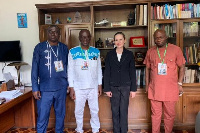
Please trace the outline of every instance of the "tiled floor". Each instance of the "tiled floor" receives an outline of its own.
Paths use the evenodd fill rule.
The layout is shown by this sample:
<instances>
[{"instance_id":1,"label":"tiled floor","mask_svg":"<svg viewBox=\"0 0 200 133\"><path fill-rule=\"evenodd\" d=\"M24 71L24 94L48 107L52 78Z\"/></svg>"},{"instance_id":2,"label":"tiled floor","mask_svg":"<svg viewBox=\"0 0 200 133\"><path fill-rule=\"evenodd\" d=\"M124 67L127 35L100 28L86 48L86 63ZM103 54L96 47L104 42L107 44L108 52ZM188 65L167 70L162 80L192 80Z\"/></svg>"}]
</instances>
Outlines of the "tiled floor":
<instances>
[{"instance_id":1,"label":"tiled floor","mask_svg":"<svg viewBox=\"0 0 200 133\"><path fill-rule=\"evenodd\" d=\"M36 133L35 129L29 128L20 128L22 129L18 128L14 128L5 133ZM151 133L151 131L139 129L131 129L127 132L130 133ZM195 133L195 130L176 130L174 131L172 132L174 133ZM66 128L64 131L64 133L76 133L74 129L70 129ZM113 133L112 130L101 129L99 133ZM53 128L49 128L51 129L48 129L47 133L55 133ZM83 133L92 133L91 129L86 129L84 130L85 132Z\"/></svg>"}]
</instances>

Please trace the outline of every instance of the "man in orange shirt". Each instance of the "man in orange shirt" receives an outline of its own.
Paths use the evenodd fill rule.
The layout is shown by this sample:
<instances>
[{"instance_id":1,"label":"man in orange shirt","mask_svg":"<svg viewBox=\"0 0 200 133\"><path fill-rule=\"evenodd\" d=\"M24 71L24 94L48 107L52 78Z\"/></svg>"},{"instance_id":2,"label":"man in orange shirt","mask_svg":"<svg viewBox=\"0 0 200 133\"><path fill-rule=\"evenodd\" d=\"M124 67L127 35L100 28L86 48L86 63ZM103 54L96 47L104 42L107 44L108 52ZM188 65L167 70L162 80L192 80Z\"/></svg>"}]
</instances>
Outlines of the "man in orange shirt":
<instances>
[{"instance_id":1,"label":"man in orange shirt","mask_svg":"<svg viewBox=\"0 0 200 133\"><path fill-rule=\"evenodd\" d=\"M150 100L151 104L151 108L152 116L151 114L152 122L152 133L160 133L160 128L162 113L162 109L164 113L164 123L165 133L171 133L173 128L174 121L175 115L175 105L179 98L179 94L184 92L183 91L182 84L184 74L185 60L183 56L183 54L181 50L178 46L168 43L167 42L167 38L166 33L163 29L159 29L154 32L154 39L156 46L153 47L147 51L147 54L144 61L144 64L146 64L146 92L148 92L148 97Z\"/></svg>"}]
</instances>

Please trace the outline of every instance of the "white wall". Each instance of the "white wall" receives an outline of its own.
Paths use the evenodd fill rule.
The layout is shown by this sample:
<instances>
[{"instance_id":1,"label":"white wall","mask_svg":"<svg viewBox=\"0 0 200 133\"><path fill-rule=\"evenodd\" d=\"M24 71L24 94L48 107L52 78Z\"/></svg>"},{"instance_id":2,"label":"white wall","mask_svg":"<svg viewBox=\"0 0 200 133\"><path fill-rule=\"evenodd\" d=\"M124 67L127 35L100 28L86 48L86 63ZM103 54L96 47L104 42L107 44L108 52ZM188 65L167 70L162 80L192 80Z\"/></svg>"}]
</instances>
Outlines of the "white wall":
<instances>
[{"instance_id":1,"label":"white wall","mask_svg":"<svg viewBox=\"0 0 200 133\"><path fill-rule=\"evenodd\" d=\"M23 57L23 61L28 63L30 65L26 66L22 66L20 70L22 78L24 83L30 83L31 81L31 68L32 56L33 50L35 46L39 41L39 37L38 18L37 9L34 4L60 3L73 2L77 2L86 1L84 0L0 0L0 41L16 40L20 40L21 44ZM27 16L28 28L18 28L17 19L17 13L27 13ZM12 72L12 76L17 76L17 73L14 67L9 66L5 66L4 72ZM0 63L0 80L3 80L2 69L4 65L4 63ZM86 0L88 1L92 1L92 0ZM98 0L94 0L93 1L97 1Z\"/></svg>"}]
</instances>

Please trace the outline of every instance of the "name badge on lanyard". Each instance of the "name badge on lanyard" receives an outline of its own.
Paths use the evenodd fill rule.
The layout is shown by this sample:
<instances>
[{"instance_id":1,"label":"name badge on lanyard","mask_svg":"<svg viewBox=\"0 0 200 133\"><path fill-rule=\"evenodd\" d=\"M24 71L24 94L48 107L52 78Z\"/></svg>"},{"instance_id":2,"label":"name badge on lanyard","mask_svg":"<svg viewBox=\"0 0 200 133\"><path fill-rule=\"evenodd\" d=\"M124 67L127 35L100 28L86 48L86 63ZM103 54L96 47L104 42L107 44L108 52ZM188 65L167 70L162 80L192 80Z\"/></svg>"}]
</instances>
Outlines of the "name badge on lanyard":
<instances>
[{"instance_id":1,"label":"name badge on lanyard","mask_svg":"<svg viewBox=\"0 0 200 133\"><path fill-rule=\"evenodd\" d=\"M157 51L159 58L161 62L162 63L158 63L158 75L167 75L167 66L164 62L164 60L167 50L168 44L166 44L166 47L164 53L163 59L161 59L160 53L158 48L157 46Z\"/></svg>"},{"instance_id":2,"label":"name badge on lanyard","mask_svg":"<svg viewBox=\"0 0 200 133\"><path fill-rule=\"evenodd\" d=\"M88 65L89 67L88 62L89 61L83 61L83 65L81 67L82 70L88 70Z\"/></svg>"},{"instance_id":3,"label":"name badge on lanyard","mask_svg":"<svg viewBox=\"0 0 200 133\"><path fill-rule=\"evenodd\" d=\"M162 63L158 63L158 75L167 75L167 65Z\"/></svg>"},{"instance_id":4,"label":"name badge on lanyard","mask_svg":"<svg viewBox=\"0 0 200 133\"><path fill-rule=\"evenodd\" d=\"M51 50L56 58L57 58L57 61L54 61L55 68L56 72L64 71L64 69L63 65L62 60L58 61L58 57L59 53L58 48L59 50L59 42L58 45L57 49L56 54L53 49L49 43L48 41L47 41Z\"/></svg>"},{"instance_id":5,"label":"name badge on lanyard","mask_svg":"<svg viewBox=\"0 0 200 133\"><path fill-rule=\"evenodd\" d=\"M63 65L62 60L60 61L54 61L55 67L56 72L64 71L64 69Z\"/></svg>"},{"instance_id":6,"label":"name badge on lanyard","mask_svg":"<svg viewBox=\"0 0 200 133\"><path fill-rule=\"evenodd\" d=\"M85 51L85 54L83 52L82 48L81 48L82 56L84 57L84 60L81 66L81 70L88 70L89 67L89 61L87 59L88 58L88 54L90 49L90 46L88 50ZM80 46L81 47L81 46ZM86 52L87 52L87 53ZM87 57L86 57L87 56Z\"/></svg>"}]
</instances>

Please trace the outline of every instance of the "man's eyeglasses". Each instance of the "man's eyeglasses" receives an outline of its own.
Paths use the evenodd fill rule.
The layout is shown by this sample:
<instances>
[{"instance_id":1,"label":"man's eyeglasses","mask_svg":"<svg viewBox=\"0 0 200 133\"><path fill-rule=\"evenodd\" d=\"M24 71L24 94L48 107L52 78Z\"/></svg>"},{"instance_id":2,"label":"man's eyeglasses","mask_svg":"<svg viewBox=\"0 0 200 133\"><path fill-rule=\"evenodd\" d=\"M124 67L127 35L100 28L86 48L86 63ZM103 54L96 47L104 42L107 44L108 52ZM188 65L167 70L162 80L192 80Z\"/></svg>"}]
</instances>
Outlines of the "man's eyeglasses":
<instances>
[{"instance_id":1,"label":"man's eyeglasses","mask_svg":"<svg viewBox=\"0 0 200 133\"><path fill-rule=\"evenodd\" d=\"M48 33L53 34L58 34L58 31L48 31Z\"/></svg>"}]
</instances>

